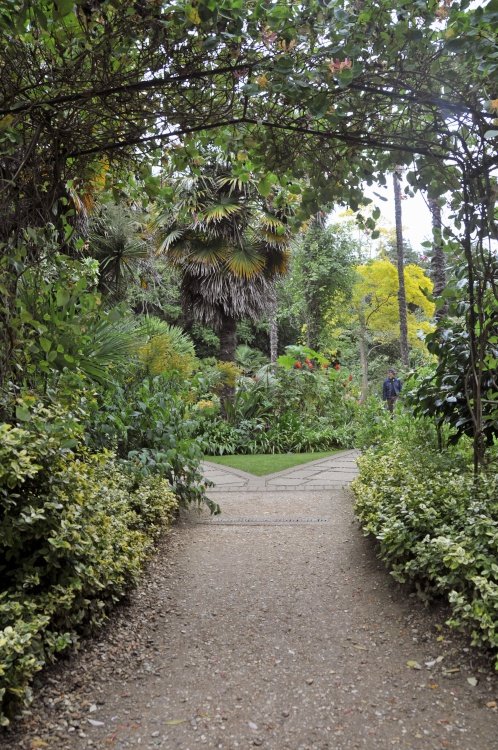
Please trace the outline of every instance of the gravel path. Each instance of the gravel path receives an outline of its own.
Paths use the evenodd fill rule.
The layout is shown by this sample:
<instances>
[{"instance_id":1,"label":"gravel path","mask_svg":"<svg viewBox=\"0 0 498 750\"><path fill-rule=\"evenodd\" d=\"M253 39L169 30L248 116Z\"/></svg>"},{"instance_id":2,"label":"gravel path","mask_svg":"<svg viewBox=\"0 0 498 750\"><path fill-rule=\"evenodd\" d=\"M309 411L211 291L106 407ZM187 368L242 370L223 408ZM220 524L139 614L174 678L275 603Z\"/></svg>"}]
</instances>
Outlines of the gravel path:
<instances>
[{"instance_id":1,"label":"gravel path","mask_svg":"<svg viewBox=\"0 0 498 750\"><path fill-rule=\"evenodd\" d=\"M393 582L376 559L373 544L363 538L352 516L350 491L343 489L354 473L354 452L344 453L261 479L220 466L205 465L206 474L217 482L210 495L222 505L223 515L217 518L188 513L162 543L144 581L129 604L118 609L105 631L81 651L43 674L31 711L15 730L0 739L1 750L81 750L88 748L191 750L198 748L290 750L407 749L491 750L497 746L498 684L487 658L471 649L466 639L448 631L443 624L447 613L439 608L425 609L419 600Z\"/></svg>"}]
</instances>

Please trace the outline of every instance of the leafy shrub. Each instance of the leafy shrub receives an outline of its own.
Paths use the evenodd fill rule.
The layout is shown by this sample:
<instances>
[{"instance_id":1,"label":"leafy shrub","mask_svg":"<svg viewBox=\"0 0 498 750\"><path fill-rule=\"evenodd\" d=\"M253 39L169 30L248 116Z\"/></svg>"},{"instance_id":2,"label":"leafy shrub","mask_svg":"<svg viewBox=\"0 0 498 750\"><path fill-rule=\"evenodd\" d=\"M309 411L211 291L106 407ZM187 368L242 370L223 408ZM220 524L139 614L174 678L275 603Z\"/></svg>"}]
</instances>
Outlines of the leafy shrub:
<instances>
[{"instance_id":1,"label":"leafy shrub","mask_svg":"<svg viewBox=\"0 0 498 750\"><path fill-rule=\"evenodd\" d=\"M127 318L117 309L109 311L102 308L100 295L94 290L98 269L96 262L89 259L79 261L53 251L55 247L48 242L47 235L55 242L56 231L48 226L44 232L32 230L36 239L45 249L46 258L41 263L31 267L27 266L21 276L15 323L18 339L22 344L15 356L18 369L23 371L25 380L32 388L45 389L53 384L62 373L68 370L84 374L93 381L106 382L112 370L128 361L136 348L137 339L134 333L135 324L131 318Z\"/></svg>"},{"instance_id":2,"label":"leafy shrub","mask_svg":"<svg viewBox=\"0 0 498 750\"><path fill-rule=\"evenodd\" d=\"M286 369L311 370L319 369L320 367L327 368L331 363L325 356L308 347L300 345L290 345L285 348L286 353L278 358L278 362L279 366Z\"/></svg>"},{"instance_id":3,"label":"leafy shrub","mask_svg":"<svg viewBox=\"0 0 498 750\"><path fill-rule=\"evenodd\" d=\"M216 364L216 368L220 375L220 383L224 386L234 387L236 383L238 376L240 376L241 372L240 368L233 362L223 361L219 360Z\"/></svg>"},{"instance_id":4,"label":"leafy shrub","mask_svg":"<svg viewBox=\"0 0 498 750\"><path fill-rule=\"evenodd\" d=\"M473 642L498 649L498 498L497 476L490 468L487 474L476 480L471 471L469 448L464 445L441 452L436 451L434 438L426 420L414 420L413 432L401 440L399 426L392 427L391 439L368 451L359 459L360 475L352 484L356 497L355 511L366 533L373 534L379 542L381 558L388 564L394 577L400 581L411 581L426 592L447 597L454 612L449 624L470 629Z\"/></svg>"},{"instance_id":5,"label":"leafy shrub","mask_svg":"<svg viewBox=\"0 0 498 750\"><path fill-rule=\"evenodd\" d=\"M91 433L92 446L98 449L106 448L116 450L119 457L132 463L135 470L145 477L154 474L161 476L167 480L181 504L186 505L192 502L210 504L205 495L206 484L199 469L202 453L200 441L196 437L200 416L197 410L189 408L176 380L171 380L166 376L145 379L139 384L132 383L130 388L120 386L108 391L101 410L95 413Z\"/></svg>"},{"instance_id":6,"label":"leafy shrub","mask_svg":"<svg viewBox=\"0 0 498 750\"><path fill-rule=\"evenodd\" d=\"M239 378L233 400L224 402L224 410L227 424L219 417L199 423L197 429L205 452L211 454L242 453L246 454L318 451L341 446L352 446L354 439L354 419L358 406L352 392L349 376L338 371L297 371L278 367L274 372L267 369L253 379Z\"/></svg>"},{"instance_id":7,"label":"leafy shrub","mask_svg":"<svg viewBox=\"0 0 498 750\"><path fill-rule=\"evenodd\" d=\"M255 454L312 452L340 446L337 430L327 425L318 425L308 426L301 421L299 415L289 411L280 416L277 420L270 422L265 418L239 419L235 425L220 418L208 420L202 425L200 438L205 453L211 455L236 454Z\"/></svg>"},{"instance_id":8,"label":"leafy shrub","mask_svg":"<svg viewBox=\"0 0 498 750\"><path fill-rule=\"evenodd\" d=\"M77 421L58 409L37 406L23 428L0 424L0 454L2 469L0 475L0 573L3 583L0 599L0 723L6 725L16 704L29 699L29 684L33 675L58 653L75 643L79 633L102 624L110 606L125 594L135 582L159 532L171 519L177 507L177 501L168 483L158 475L140 479L106 453L95 455L73 452L82 428Z\"/></svg>"},{"instance_id":9,"label":"leafy shrub","mask_svg":"<svg viewBox=\"0 0 498 750\"><path fill-rule=\"evenodd\" d=\"M194 368L195 362L195 350L191 339L179 327L171 325L156 317L150 316L143 319L140 329L146 335L147 341L139 347L138 352L139 358L148 375L154 376L169 372L175 372L184 377L190 376Z\"/></svg>"},{"instance_id":10,"label":"leafy shrub","mask_svg":"<svg viewBox=\"0 0 498 750\"><path fill-rule=\"evenodd\" d=\"M199 424L199 439L204 453L208 455L222 455L226 454L231 455L237 453L238 437L235 428L223 419L218 417L214 419L207 419Z\"/></svg>"},{"instance_id":11,"label":"leafy shrub","mask_svg":"<svg viewBox=\"0 0 498 750\"><path fill-rule=\"evenodd\" d=\"M237 347L235 356L237 365L239 366L246 375L252 375L268 362L268 358L258 349L253 348L245 344L241 344Z\"/></svg>"}]
</instances>

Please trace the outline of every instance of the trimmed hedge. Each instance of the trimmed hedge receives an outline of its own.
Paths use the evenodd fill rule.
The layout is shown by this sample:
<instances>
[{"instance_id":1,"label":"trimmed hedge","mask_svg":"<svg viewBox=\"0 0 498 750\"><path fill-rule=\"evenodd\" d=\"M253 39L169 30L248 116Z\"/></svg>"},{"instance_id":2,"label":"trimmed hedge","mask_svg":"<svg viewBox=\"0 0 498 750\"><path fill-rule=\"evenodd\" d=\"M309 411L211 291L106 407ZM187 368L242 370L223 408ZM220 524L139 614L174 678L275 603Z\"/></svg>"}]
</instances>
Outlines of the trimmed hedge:
<instances>
[{"instance_id":1,"label":"trimmed hedge","mask_svg":"<svg viewBox=\"0 0 498 750\"><path fill-rule=\"evenodd\" d=\"M57 654L76 643L78 635L102 624L110 607L136 583L144 563L162 529L171 522L178 504L167 481L157 475L138 480L125 463L118 463L107 453L90 455L76 454L60 440L65 431L64 415L44 413L43 433L35 419L26 429L0 424L0 575L4 584L0 596L0 724L7 725L13 712L29 700L31 677Z\"/></svg>"},{"instance_id":2,"label":"trimmed hedge","mask_svg":"<svg viewBox=\"0 0 498 750\"><path fill-rule=\"evenodd\" d=\"M476 481L464 455L452 448L440 454L426 445L405 442L397 435L390 442L369 450L359 460L359 477L352 483L356 498L355 511L366 533L374 535L380 546L380 556L389 566L394 577L400 582L411 581L427 592L446 597L454 612L449 625L470 630L473 642L498 650L498 477L491 469Z\"/></svg>"}]
</instances>

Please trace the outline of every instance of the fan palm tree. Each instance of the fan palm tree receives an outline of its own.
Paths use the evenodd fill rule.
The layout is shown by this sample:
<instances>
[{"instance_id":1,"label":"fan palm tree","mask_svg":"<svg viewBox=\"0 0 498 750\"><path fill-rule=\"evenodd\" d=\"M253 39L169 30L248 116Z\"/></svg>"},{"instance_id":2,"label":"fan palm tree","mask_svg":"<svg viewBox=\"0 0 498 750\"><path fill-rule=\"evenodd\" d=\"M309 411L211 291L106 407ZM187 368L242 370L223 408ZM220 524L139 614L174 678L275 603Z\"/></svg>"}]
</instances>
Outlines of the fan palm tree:
<instances>
[{"instance_id":1,"label":"fan palm tree","mask_svg":"<svg viewBox=\"0 0 498 750\"><path fill-rule=\"evenodd\" d=\"M138 262L148 256L148 248L141 223L137 215L121 206L112 204L103 204L90 219L87 240L87 254L99 261L99 289L114 302L122 297L128 279L133 278Z\"/></svg>"},{"instance_id":2,"label":"fan palm tree","mask_svg":"<svg viewBox=\"0 0 498 750\"><path fill-rule=\"evenodd\" d=\"M180 270L182 301L187 317L212 327L220 337L219 360L234 361L237 342L236 337L237 322L245 318L257 320L269 311L273 297L273 283L278 276L284 274L288 268L290 233L287 221L290 212L282 194L270 199L263 199L259 195L254 182L244 183L228 174L228 169L218 166L206 175L179 180L175 186L176 200L172 208L160 216L158 222L162 239L161 250L165 252L171 264Z\"/></svg>"}]
</instances>

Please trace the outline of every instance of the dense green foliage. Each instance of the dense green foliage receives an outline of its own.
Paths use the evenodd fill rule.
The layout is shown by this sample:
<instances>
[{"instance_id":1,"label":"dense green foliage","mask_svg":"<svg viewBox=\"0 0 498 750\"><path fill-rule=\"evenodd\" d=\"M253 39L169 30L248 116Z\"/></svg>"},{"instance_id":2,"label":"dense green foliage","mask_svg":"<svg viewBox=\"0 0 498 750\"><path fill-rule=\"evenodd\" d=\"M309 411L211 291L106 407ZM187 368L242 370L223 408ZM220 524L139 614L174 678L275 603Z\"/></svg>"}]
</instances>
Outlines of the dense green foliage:
<instances>
[{"instance_id":1,"label":"dense green foliage","mask_svg":"<svg viewBox=\"0 0 498 750\"><path fill-rule=\"evenodd\" d=\"M311 369L304 363L304 368L289 368L281 365L274 370L268 367L264 368L252 379L240 377L233 402L226 405L226 419L221 418L215 401L207 394L207 407L199 410L204 416L198 427L205 454L216 455L240 453L252 454L263 453L296 453L322 451L333 448L352 446L354 432L353 419L357 409L356 390L349 374L333 367L322 369ZM289 357L295 361L294 356L289 354L281 358L286 362ZM302 347L288 347L292 351L303 351ZM317 355L326 362L326 358Z\"/></svg>"},{"instance_id":2,"label":"dense green foliage","mask_svg":"<svg viewBox=\"0 0 498 750\"><path fill-rule=\"evenodd\" d=\"M410 399L417 414L431 417L438 426L449 425L453 428L453 441L457 442L462 436L475 437L478 455L482 461L486 447L490 447L498 438L498 298L494 281L498 276L498 255L490 253L485 263L489 267L491 284L487 287L481 263L477 264L477 274L473 285L482 291L476 317L473 322L479 354L477 358L469 344L469 303L463 290L469 287L466 268L458 263L453 269L453 279L447 286L444 294L447 310L437 330L427 337L427 345L429 352L437 357L437 362L418 376L413 382L413 388ZM479 393L473 393L476 380L479 385Z\"/></svg>"},{"instance_id":3,"label":"dense green foliage","mask_svg":"<svg viewBox=\"0 0 498 750\"><path fill-rule=\"evenodd\" d=\"M310 222L309 226L296 239L293 246L291 272L282 284L280 317L289 319L298 335L301 335L309 347L316 349L329 346L330 335L328 331L327 314L332 299L339 296L346 299L350 297L355 276L353 265L361 261L362 249L358 236L358 228L352 220L339 222L323 228L319 217Z\"/></svg>"},{"instance_id":4,"label":"dense green foliage","mask_svg":"<svg viewBox=\"0 0 498 750\"><path fill-rule=\"evenodd\" d=\"M378 443L375 462L368 453L357 486L359 513L393 558L397 574L426 580L438 591L449 589L457 617L472 624L475 639L495 644L494 513L491 468L496 437L496 254L489 238L496 238L496 47L497 3L383 0L379 2L219 0L62 2L9 0L0 10L0 416L2 571L11 570L0 603L6 704L24 691L31 673L74 639L77 629L100 623L104 610L134 582L154 536L176 502L205 502L205 487L197 467L202 451L259 453ZM362 255L350 232L309 226L295 252L294 274L275 308L273 278L287 266L286 247L291 233L331 201L365 208L364 182L385 184L388 172L406 165L409 188L449 202L451 222L436 238L455 272L447 290L448 311L429 344L439 361L414 391L413 402L430 421L388 421L376 403L356 404L357 389L341 369L323 368L323 355L300 346L326 347L357 374L358 343L366 382L366 363L377 344L350 325L341 336L347 347L334 343L331 308L348 308L353 282L351 259ZM196 320L219 324L221 338L197 323L196 335L209 351L218 343L222 360L234 358L237 320L269 309L273 355L277 319L300 352L289 350L276 369L257 370L258 355L239 351L241 370L231 363L198 363L190 341L170 324L181 323L180 296ZM160 225L170 238L162 247L179 266L172 274L159 256L155 229ZM436 454L424 445L432 431L442 449L448 437L460 445ZM213 184L208 161L222 154L224 177ZM380 209L359 218L373 239ZM475 480L467 476L465 446L472 437ZM392 365L394 347L384 346L371 359ZM190 187L178 200L178 178ZM162 320L144 321L143 314L157 314ZM447 467L452 460L461 464L456 474Z\"/></svg>"},{"instance_id":5,"label":"dense green foliage","mask_svg":"<svg viewBox=\"0 0 498 750\"><path fill-rule=\"evenodd\" d=\"M114 449L119 457L132 462L135 472L143 477L157 475L166 478L181 504L209 502L205 496L205 484L199 469L199 464L202 454L200 440L194 438L198 426L197 412L189 408L187 393L190 383L182 379L179 383L167 375L145 379L138 384L120 386L107 392L101 409L94 413L92 426L92 445L98 449L105 448Z\"/></svg>"},{"instance_id":6,"label":"dense green foliage","mask_svg":"<svg viewBox=\"0 0 498 750\"><path fill-rule=\"evenodd\" d=\"M355 511L366 532L373 535L379 541L379 553L398 581L411 581L422 593L442 596L450 603L453 613L450 624L470 631L473 643L498 648L498 491L496 465L478 478L473 475L471 446L467 441L438 452L436 430L429 420L406 415L393 420L383 418L377 424L377 445L367 451L359 460L360 476L352 483L356 498Z\"/></svg>"},{"instance_id":7,"label":"dense green foliage","mask_svg":"<svg viewBox=\"0 0 498 750\"><path fill-rule=\"evenodd\" d=\"M0 470L0 572L3 584L0 596L0 674L2 681L0 696L0 723L7 724L10 709L29 697L29 684L33 675L57 654L75 643L79 634L102 623L110 606L123 596L136 581L157 535L171 520L178 503L166 480L157 475L144 478L134 472L132 466L116 462L111 453L89 454L81 444L82 425L76 417L56 406L50 408L34 405L23 427L1 426Z\"/></svg>"},{"instance_id":8,"label":"dense green foliage","mask_svg":"<svg viewBox=\"0 0 498 750\"><path fill-rule=\"evenodd\" d=\"M101 625L110 607L134 585L160 531L170 522L178 505L205 501L205 484L199 471L201 452L188 412L188 378L196 362L192 343L182 331L161 321L133 317L122 307L113 306L99 291L99 264L90 258L78 260L57 252L50 226L28 237L46 251L44 262L30 267L21 246L18 258L20 272L14 362L20 376L3 391L0 406L4 421L0 423L0 716L4 725L20 703L29 700L31 677L57 654L75 643L79 634Z\"/></svg>"}]
</instances>

